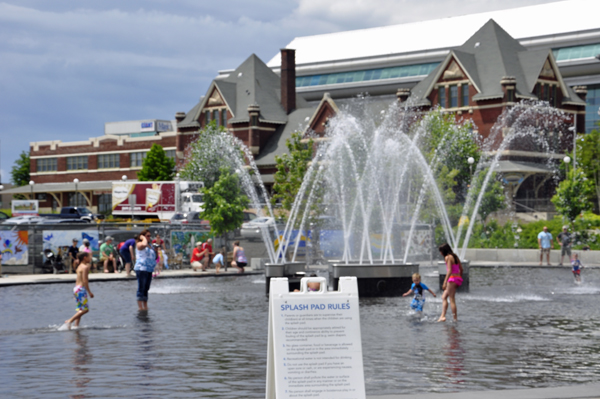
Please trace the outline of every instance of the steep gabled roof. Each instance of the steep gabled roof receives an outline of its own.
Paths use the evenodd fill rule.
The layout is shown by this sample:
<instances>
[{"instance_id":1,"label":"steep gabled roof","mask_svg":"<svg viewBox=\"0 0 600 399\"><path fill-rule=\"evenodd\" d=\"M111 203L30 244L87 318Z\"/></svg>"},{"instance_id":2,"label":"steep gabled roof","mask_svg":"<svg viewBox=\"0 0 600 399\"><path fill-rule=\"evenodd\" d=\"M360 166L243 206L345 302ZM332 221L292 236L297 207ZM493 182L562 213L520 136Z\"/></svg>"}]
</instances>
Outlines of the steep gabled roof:
<instances>
[{"instance_id":1,"label":"steep gabled roof","mask_svg":"<svg viewBox=\"0 0 600 399\"><path fill-rule=\"evenodd\" d=\"M187 113L183 121L178 123L178 127L199 127L198 119L213 90L218 90L226 104L233 117L227 122L232 123L249 122L248 105L258 105L260 109L259 121L277 124L287 124L288 116L281 104L280 77L276 74L256 55L252 54L233 72L226 79L218 80L213 80L207 91L207 95L202 98L198 104ZM296 108L306 108L309 104L301 97L296 95Z\"/></svg>"},{"instance_id":2,"label":"steep gabled roof","mask_svg":"<svg viewBox=\"0 0 600 399\"><path fill-rule=\"evenodd\" d=\"M238 68L225 79L224 82L234 84L236 88L236 101L232 110L235 116L229 123L244 122L250 121L247 109L249 105L256 104L260 105L260 113L259 120L274 123L287 123L287 114L283 108L280 101L280 77L276 74L253 53L249 58L244 61Z\"/></svg>"},{"instance_id":3,"label":"steep gabled roof","mask_svg":"<svg viewBox=\"0 0 600 399\"><path fill-rule=\"evenodd\" d=\"M450 60L455 59L465 71L471 81L478 91L473 97L474 101L503 98L504 94L500 83L503 77L510 76L514 77L516 81L516 93L519 98L537 98L532 92L547 59L549 59L555 71L564 96L571 102L582 102L575 93L565 85L556 65L550 49L529 51L491 19L484 25L460 47L451 51L443 62L425 79L413 88L410 101L414 106L421 106L430 105L430 101L427 99Z\"/></svg>"}]
</instances>

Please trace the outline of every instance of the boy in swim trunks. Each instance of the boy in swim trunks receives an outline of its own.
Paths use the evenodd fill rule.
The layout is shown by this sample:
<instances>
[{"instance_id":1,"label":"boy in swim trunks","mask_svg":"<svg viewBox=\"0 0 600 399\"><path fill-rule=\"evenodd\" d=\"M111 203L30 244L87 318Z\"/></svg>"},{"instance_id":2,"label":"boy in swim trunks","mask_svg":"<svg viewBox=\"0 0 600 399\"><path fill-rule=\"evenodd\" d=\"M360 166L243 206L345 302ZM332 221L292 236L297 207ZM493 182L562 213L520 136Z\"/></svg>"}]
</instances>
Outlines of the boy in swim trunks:
<instances>
[{"instance_id":1,"label":"boy in swim trunks","mask_svg":"<svg viewBox=\"0 0 600 399\"><path fill-rule=\"evenodd\" d=\"M572 271L576 282L581 284L581 270L585 267L580 263L582 262L578 259L578 255L579 254L575 253L571 262L572 267Z\"/></svg>"},{"instance_id":2,"label":"boy in swim trunks","mask_svg":"<svg viewBox=\"0 0 600 399\"><path fill-rule=\"evenodd\" d=\"M428 288L425 284L421 282L421 275L415 272L412 276L413 283L409 291L404 294L403 293L403 297L410 295L414 293L415 295L411 303L411 308L418 312L422 312L425 301L424 294L423 296L424 291L429 291L436 298L436 294Z\"/></svg>"},{"instance_id":3,"label":"boy in swim trunks","mask_svg":"<svg viewBox=\"0 0 600 399\"><path fill-rule=\"evenodd\" d=\"M76 285L73 290L75 299L77 304L76 308L76 312L74 316L65 322L68 329L71 329L72 323L74 329L79 327L80 320L83 315L89 312L88 301L88 293L92 299L94 296L89 287L89 282L88 278L91 267L91 253L83 252L78 254L79 264L76 270L77 275L76 280Z\"/></svg>"}]
</instances>

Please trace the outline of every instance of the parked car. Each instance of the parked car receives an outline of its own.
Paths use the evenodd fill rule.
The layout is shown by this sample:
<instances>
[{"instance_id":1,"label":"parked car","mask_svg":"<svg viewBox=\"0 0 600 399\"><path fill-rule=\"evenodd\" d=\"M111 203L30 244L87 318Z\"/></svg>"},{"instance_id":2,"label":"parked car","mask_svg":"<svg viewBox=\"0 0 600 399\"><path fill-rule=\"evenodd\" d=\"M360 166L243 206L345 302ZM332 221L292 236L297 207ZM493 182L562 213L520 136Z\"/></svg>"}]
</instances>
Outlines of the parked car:
<instances>
[{"instance_id":1,"label":"parked car","mask_svg":"<svg viewBox=\"0 0 600 399\"><path fill-rule=\"evenodd\" d=\"M4 220L4 224L36 224L46 219L43 219L45 218L39 216L33 215L21 215L23 216L18 216L10 218L5 221Z\"/></svg>"},{"instance_id":2,"label":"parked car","mask_svg":"<svg viewBox=\"0 0 600 399\"><path fill-rule=\"evenodd\" d=\"M256 218L248 222L242 224L240 231L243 238L251 240L262 240L262 229L271 229L275 226L275 222L274 218L270 217L256 217Z\"/></svg>"},{"instance_id":3,"label":"parked car","mask_svg":"<svg viewBox=\"0 0 600 399\"><path fill-rule=\"evenodd\" d=\"M40 214L40 216L51 218L72 219L82 219L90 221L97 219L103 219L105 215L98 214L94 214L85 207L62 207L60 213L56 214Z\"/></svg>"},{"instance_id":4,"label":"parked car","mask_svg":"<svg viewBox=\"0 0 600 399\"><path fill-rule=\"evenodd\" d=\"M185 218L182 222L182 224L190 224L199 225L204 228L210 228L210 223L206 220L200 218L200 212L190 212L186 214L184 214Z\"/></svg>"},{"instance_id":5,"label":"parked car","mask_svg":"<svg viewBox=\"0 0 600 399\"><path fill-rule=\"evenodd\" d=\"M9 219L9 217L6 213L2 212L0 212L0 223L1 223Z\"/></svg>"},{"instance_id":6,"label":"parked car","mask_svg":"<svg viewBox=\"0 0 600 399\"><path fill-rule=\"evenodd\" d=\"M178 212L174 214L170 220L169 223L174 224L182 224L183 221L186 220L186 216L188 215L182 212Z\"/></svg>"},{"instance_id":7,"label":"parked car","mask_svg":"<svg viewBox=\"0 0 600 399\"><path fill-rule=\"evenodd\" d=\"M89 224L90 222L89 220L85 219L71 219L45 218L41 221L37 223L40 224Z\"/></svg>"}]
</instances>

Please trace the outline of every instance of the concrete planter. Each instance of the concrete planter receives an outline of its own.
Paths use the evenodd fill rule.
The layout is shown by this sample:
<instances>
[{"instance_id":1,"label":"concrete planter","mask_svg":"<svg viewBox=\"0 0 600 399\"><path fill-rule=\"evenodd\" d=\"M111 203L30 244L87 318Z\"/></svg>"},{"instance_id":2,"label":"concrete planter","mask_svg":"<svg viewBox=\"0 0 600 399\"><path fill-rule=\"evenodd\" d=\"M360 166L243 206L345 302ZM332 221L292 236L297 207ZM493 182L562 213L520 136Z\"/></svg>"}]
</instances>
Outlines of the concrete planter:
<instances>
[{"instance_id":1,"label":"concrete planter","mask_svg":"<svg viewBox=\"0 0 600 399\"><path fill-rule=\"evenodd\" d=\"M468 292L469 290L470 281L469 277L470 261L468 260L460 260L463 267L463 283L459 288L458 286L457 292ZM439 285L439 289L442 290L443 283L446 277L447 271L446 263L443 261L438 261Z\"/></svg>"},{"instance_id":2,"label":"concrete planter","mask_svg":"<svg viewBox=\"0 0 600 399\"><path fill-rule=\"evenodd\" d=\"M409 290L412 283L412 274L418 273L419 265L412 263L407 264L395 263L389 263L361 264L354 262L347 263L339 261L329 261L329 283L333 290L337 290L340 276L353 276L357 277L359 294L362 297L389 297L400 296L404 293Z\"/></svg>"},{"instance_id":3,"label":"concrete planter","mask_svg":"<svg viewBox=\"0 0 600 399\"><path fill-rule=\"evenodd\" d=\"M301 278L306 276L306 264L302 262L289 262L280 264L266 263L265 266L266 290L267 297L268 296L270 287L270 279L276 277L287 277L290 289L290 291L300 288L300 282Z\"/></svg>"}]
</instances>

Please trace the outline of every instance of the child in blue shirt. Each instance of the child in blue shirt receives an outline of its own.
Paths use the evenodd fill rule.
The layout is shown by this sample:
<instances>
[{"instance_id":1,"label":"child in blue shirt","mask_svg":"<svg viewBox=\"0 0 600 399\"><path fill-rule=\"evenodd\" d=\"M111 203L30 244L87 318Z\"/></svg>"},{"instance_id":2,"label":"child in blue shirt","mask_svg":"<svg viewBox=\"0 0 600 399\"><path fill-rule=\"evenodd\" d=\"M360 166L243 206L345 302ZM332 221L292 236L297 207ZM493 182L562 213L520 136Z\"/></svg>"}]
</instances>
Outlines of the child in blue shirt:
<instances>
[{"instance_id":1,"label":"child in blue shirt","mask_svg":"<svg viewBox=\"0 0 600 399\"><path fill-rule=\"evenodd\" d=\"M581 274L580 276L581 270L585 267L580 263L582 262L578 259L578 255L579 254L575 253L571 262L572 268L572 270L576 283L581 283Z\"/></svg>"},{"instance_id":2,"label":"child in blue shirt","mask_svg":"<svg viewBox=\"0 0 600 399\"><path fill-rule=\"evenodd\" d=\"M425 301L424 295L424 291L429 291L436 298L436 294L428 288L425 284L421 282L421 275L415 272L412 276L413 283L409 291L404 294L403 293L403 297L413 294L415 295L411 303L411 308L418 312L422 312Z\"/></svg>"}]
</instances>

